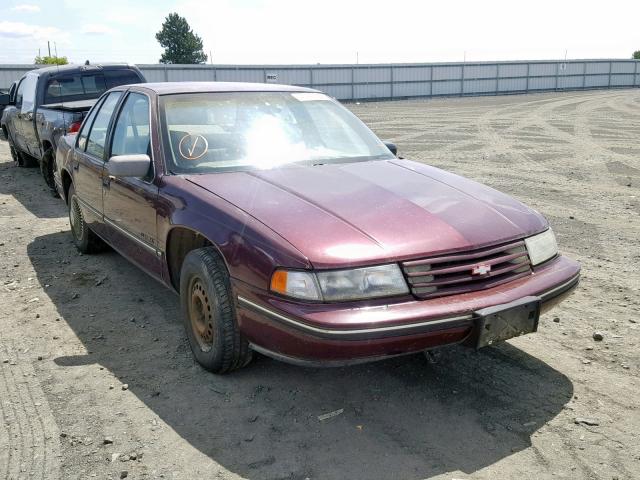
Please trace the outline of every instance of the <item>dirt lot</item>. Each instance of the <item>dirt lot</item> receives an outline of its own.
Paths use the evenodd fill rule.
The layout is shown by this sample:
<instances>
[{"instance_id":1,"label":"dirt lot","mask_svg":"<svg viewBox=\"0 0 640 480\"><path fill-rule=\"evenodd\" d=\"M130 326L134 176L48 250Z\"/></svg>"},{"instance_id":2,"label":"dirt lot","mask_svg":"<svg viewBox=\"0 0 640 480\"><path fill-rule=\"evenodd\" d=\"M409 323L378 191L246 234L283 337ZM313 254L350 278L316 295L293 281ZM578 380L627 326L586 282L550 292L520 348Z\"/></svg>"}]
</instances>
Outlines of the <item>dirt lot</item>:
<instances>
[{"instance_id":1,"label":"dirt lot","mask_svg":"<svg viewBox=\"0 0 640 480\"><path fill-rule=\"evenodd\" d=\"M300 368L261 358L243 370L223 378L206 373L193 362L178 315L177 299L114 253L80 256L71 243L64 204L49 196L37 171L20 169L11 164L6 143L0 143L0 479L65 479L126 478L317 479L593 479L640 479L640 90L378 103L350 105L382 138L395 141L403 155L466 175L509 193L544 213L553 225L563 251L583 264L583 279L578 291L564 304L542 318L539 332L478 353L458 348L444 350L433 364L420 355L349 368L318 370ZM344 413L321 422L317 416L339 409ZM592 339L594 331L602 332L602 342ZM596 425L574 423L578 417Z\"/></svg>"}]
</instances>

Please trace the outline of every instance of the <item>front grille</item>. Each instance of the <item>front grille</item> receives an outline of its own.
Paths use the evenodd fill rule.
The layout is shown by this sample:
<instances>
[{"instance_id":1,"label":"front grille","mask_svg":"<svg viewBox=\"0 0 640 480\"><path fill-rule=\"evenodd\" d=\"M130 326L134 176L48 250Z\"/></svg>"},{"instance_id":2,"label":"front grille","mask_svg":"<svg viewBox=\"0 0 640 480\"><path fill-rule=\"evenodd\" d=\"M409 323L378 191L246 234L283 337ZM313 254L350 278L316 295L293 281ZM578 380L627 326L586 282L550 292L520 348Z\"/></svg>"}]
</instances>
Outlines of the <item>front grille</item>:
<instances>
[{"instance_id":1,"label":"front grille","mask_svg":"<svg viewBox=\"0 0 640 480\"><path fill-rule=\"evenodd\" d=\"M471 292L491 288L526 276L532 273L530 261L524 241L516 241L508 244L443 256L403 262L401 265L414 297L425 299ZM490 266L490 271L483 274L473 274L474 267L485 267Z\"/></svg>"}]
</instances>

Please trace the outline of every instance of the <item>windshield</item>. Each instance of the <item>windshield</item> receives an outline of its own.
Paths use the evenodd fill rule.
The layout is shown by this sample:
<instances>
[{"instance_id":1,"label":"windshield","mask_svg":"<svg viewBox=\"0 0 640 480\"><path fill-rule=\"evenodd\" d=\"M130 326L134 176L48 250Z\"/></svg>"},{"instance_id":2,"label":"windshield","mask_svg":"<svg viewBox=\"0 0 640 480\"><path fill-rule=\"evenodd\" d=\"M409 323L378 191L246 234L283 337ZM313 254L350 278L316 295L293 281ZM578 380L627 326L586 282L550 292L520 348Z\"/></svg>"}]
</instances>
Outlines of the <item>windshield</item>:
<instances>
[{"instance_id":1,"label":"windshield","mask_svg":"<svg viewBox=\"0 0 640 480\"><path fill-rule=\"evenodd\" d=\"M174 173L206 173L222 171L250 169L267 169L294 163L313 164L395 158L385 145L351 112L324 94L308 92L230 92L169 95L161 97L161 118L164 134L167 168Z\"/></svg>"}]
</instances>

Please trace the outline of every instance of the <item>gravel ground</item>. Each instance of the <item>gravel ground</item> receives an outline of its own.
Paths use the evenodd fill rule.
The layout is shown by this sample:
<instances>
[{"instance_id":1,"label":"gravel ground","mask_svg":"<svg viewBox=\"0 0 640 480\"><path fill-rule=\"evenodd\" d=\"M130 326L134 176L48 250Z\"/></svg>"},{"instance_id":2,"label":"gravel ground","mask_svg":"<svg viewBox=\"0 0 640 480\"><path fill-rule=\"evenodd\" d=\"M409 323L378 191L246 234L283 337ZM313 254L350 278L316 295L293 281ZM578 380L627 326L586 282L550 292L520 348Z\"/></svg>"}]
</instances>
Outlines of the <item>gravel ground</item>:
<instances>
[{"instance_id":1,"label":"gravel ground","mask_svg":"<svg viewBox=\"0 0 640 480\"><path fill-rule=\"evenodd\" d=\"M36 170L20 169L11 164L6 142L0 148L0 479L166 478L331 479L615 479L640 478L640 328L640 139L640 90L611 91L375 103L348 105L382 137L398 143L400 154L468 176L509 193L544 213L553 225L563 252L583 263L582 285L569 300L542 318L539 332L478 352L457 348L442 350L431 362L419 355L348 368L317 370L300 368L261 358L242 371L221 378L207 373L194 364L178 317L178 300L112 251L94 256L79 256L71 242L64 204L51 198ZM341 413L323 421L318 416L341 409Z\"/></svg>"}]
</instances>

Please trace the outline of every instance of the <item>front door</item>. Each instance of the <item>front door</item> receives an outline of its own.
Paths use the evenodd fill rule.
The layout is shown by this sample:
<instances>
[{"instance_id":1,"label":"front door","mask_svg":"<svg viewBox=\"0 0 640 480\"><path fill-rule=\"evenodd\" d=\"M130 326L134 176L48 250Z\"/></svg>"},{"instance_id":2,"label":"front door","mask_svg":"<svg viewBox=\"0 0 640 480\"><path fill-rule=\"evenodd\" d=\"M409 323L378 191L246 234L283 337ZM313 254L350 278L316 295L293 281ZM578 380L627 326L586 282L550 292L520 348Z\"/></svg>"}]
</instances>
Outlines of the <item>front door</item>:
<instances>
[{"instance_id":1,"label":"front door","mask_svg":"<svg viewBox=\"0 0 640 480\"><path fill-rule=\"evenodd\" d=\"M22 100L20 112L19 116L21 124L20 129L22 139L25 150L32 156L40 159L40 152L38 138L35 129L35 121L34 117L36 112L36 90L38 79L38 75L34 73L28 73L21 85L23 85Z\"/></svg>"},{"instance_id":2,"label":"front door","mask_svg":"<svg viewBox=\"0 0 640 480\"><path fill-rule=\"evenodd\" d=\"M108 130L113 113L123 92L117 91L108 94L94 107L84 123L77 140L72 165L73 171L74 185L85 219L98 234L104 236L105 232L103 220L103 204L102 191L103 173L106 155L105 148Z\"/></svg>"},{"instance_id":3,"label":"front door","mask_svg":"<svg viewBox=\"0 0 640 480\"><path fill-rule=\"evenodd\" d=\"M106 171L103 186L104 220L109 229L109 241L118 250L149 273L160 278L162 273L157 245L155 204L159 190L154 182L153 158L150 170L145 178L126 177L122 178L110 177ZM144 93L130 92L125 99L115 121L110 147L109 157L124 155L145 154L151 157L149 99Z\"/></svg>"}]
</instances>

